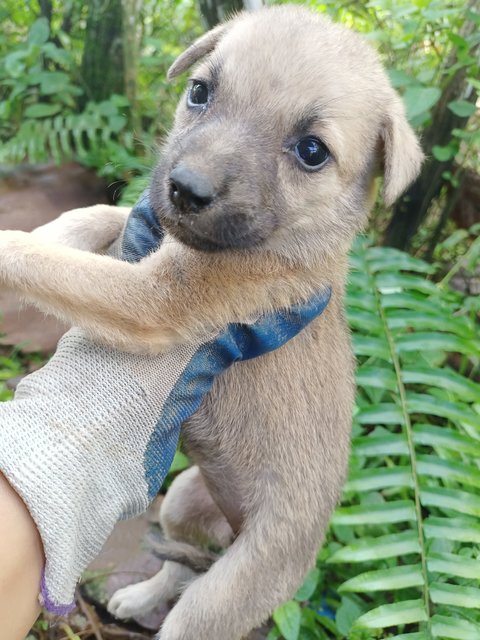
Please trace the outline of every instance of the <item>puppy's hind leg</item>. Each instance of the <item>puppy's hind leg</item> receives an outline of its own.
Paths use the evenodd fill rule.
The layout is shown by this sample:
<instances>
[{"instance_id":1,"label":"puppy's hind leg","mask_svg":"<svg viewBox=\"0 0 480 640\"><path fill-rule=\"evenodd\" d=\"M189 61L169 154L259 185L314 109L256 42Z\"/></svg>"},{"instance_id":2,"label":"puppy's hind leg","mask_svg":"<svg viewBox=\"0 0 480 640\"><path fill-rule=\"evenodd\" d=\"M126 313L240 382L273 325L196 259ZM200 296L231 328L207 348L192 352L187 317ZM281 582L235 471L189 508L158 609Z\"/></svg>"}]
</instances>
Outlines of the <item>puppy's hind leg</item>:
<instances>
[{"instance_id":1,"label":"puppy's hind leg","mask_svg":"<svg viewBox=\"0 0 480 640\"><path fill-rule=\"evenodd\" d=\"M219 547L224 547L231 543L233 532L225 518L213 501L206 487L198 467L192 467L178 476L172 484L161 506L159 517L162 527L167 538L196 545L212 544ZM148 612L161 602L166 602L178 596L183 590L198 574L190 568L178 562L166 561L160 571L150 579L121 589L114 594L108 605L108 611L119 618L127 618ZM165 547L168 556L168 542Z\"/></svg>"},{"instance_id":2,"label":"puppy's hind leg","mask_svg":"<svg viewBox=\"0 0 480 640\"><path fill-rule=\"evenodd\" d=\"M168 539L204 546L211 545L223 548L229 546L233 539L234 534L226 518L212 498L198 466L193 466L182 473L175 479L167 493L160 510L160 523Z\"/></svg>"}]
</instances>

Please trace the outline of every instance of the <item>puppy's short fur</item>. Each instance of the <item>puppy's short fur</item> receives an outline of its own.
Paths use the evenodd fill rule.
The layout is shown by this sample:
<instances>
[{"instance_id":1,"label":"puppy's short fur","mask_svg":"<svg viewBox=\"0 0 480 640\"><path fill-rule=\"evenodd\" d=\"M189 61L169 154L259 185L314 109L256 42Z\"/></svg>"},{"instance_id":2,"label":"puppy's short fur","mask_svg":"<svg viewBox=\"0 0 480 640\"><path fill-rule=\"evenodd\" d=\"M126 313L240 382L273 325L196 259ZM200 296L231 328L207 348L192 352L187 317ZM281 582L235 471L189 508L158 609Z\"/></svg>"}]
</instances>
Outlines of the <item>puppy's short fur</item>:
<instances>
[{"instance_id":1,"label":"puppy's short fur","mask_svg":"<svg viewBox=\"0 0 480 640\"><path fill-rule=\"evenodd\" d=\"M178 58L169 72L172 78L201 60L192 77L207 89L182 100L152 183L153 204L168 234L160 249L135 265L77 249L102 250L120 234L127 213L123 210L102 207L67 214L32 236L19 232L0 232L0 280L43 309L88 330L93 338L124 349L158 352L230 322L247 321L253 313L289 306L328 286L333 296L324 314L283 348L262 358L237 365L221 376L193 419L182 428L185 446L197 465L177 478L169 492L160 514L167 534L174 539L203 544L213 542L229 549L201 576L179 563L169 561L153 580L117 593L109 609L123 617L184 591L159 632L161 640L240 640L295 591L315 559L328 519L339 497L346 470L353 398L353 363L343 309L348 249L353 236L364 224L372 201L374 176L383 167L385 201L389 205L417 175L423 156L400 103L374 53L358 36L303 8L283 6L242 14L203 36ZM298 141L310 136L327 146L330 156L320 168L312 170L302 164L295 151ZM70 247L60 246L48 241L56 238Z\"/></svg>"}]
</instances>

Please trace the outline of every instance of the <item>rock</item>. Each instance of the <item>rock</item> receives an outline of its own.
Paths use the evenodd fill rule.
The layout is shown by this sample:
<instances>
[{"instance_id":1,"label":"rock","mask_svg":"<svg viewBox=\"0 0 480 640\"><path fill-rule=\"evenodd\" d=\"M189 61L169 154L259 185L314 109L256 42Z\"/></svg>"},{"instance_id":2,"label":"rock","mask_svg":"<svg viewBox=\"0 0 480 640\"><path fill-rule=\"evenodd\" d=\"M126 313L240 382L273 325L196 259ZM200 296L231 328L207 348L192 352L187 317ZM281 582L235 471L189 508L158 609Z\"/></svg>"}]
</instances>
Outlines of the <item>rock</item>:
<instances>
[{"instance_id":1,"label":"rock","mask_svg":"<svg viewBox=\"0 0 480 640\"><path fill-rule=\"evenodd\" d=\"M52 164L29 167L18 167L8 174L0 177L0 229L15 229L29 231L56 218L62 212L71 209L106 202L106 192L105 183L84 167L72 162L58 167ZM4 336L0 338L0 343L10 345L21 345L22 350L29 352L36 351L47 353L53 351L60 337L68 327L36 310L21 304L16 294L1 292L0 297L0 311L2 316L0 331Z\"/></svg>"}]
</instances>

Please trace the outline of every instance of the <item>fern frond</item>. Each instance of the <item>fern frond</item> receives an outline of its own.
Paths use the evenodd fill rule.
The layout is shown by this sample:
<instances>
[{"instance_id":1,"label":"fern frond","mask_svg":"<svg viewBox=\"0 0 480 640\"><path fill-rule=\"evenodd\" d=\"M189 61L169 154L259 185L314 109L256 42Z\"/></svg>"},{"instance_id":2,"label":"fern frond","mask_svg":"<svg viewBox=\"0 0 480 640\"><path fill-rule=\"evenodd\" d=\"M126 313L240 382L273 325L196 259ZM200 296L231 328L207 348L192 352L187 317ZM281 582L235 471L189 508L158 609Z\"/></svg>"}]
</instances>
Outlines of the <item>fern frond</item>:
<instances>
[{"instance_id":1,"label":"fern frond","mask_svg":"<svg viewBox=\"0 0 480 640\"><path fill-rule=\"evenodd\" d=\"M27 161L31 163L45 162L52 159L57 163L74 158L85 165L100 168L100 175L118 175L126 170L144 170L144 163L135 157L135 146L133 137L128 127L128 121L123 112L129 104L123 96L112 96L109 100L99 103L89 103L82 112L30 117L25 117L14 135L0 147L0 163L15 164ZM121 165L119 171L115 164Z\"/></svg>"},{"instance_id":2,"label":"fern frond","mask_svg":"<svg viewBox=\"0 0 480 640\"><path fill-rule=\"evenodd\" d=\"M357 380L359 388L355 418L351 472L345 488L343 502L333 517L332 525L350 528L354 537L337 548L326 561L331 565L350 564L349 578L340 586L339 592L360 594L367 611L358 617L351 631L374 629L395 640L439 640L445 638L480 639L480 526L478 522L480 506L480 385L448 366L450 353L462 354L463 363L479 366L480 344L476 322L463 310L461 295L429 279L435 270L431 265L393 249L371 248L360 242L352 258L353 270L348 297L348 317L353 330L353 347L359 362Z\"/></svg>"}]
</instances>

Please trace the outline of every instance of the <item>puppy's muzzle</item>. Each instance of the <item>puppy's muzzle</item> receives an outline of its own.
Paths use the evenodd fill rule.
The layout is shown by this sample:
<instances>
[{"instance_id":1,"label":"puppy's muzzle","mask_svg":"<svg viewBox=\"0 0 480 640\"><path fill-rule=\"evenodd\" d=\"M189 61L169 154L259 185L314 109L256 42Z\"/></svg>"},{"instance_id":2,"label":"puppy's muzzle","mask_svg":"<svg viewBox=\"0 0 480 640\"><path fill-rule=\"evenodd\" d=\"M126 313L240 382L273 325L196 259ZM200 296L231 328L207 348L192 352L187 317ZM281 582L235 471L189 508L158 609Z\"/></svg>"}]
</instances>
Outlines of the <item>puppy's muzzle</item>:
<instances>
[{"instance_id":1,"label":"puppy's muzzle","mask_svg":"<svg viewBox=\"0 0 480 640\"><path fill-rule=\"evenodd\" d=\"M215 191L214 186L209 178L200 172L180 164L171 171L169 179L169 197L172 204L180 214L198 213L204 208L211 204L215 196Z\"/></svg>"}]
</instances>

